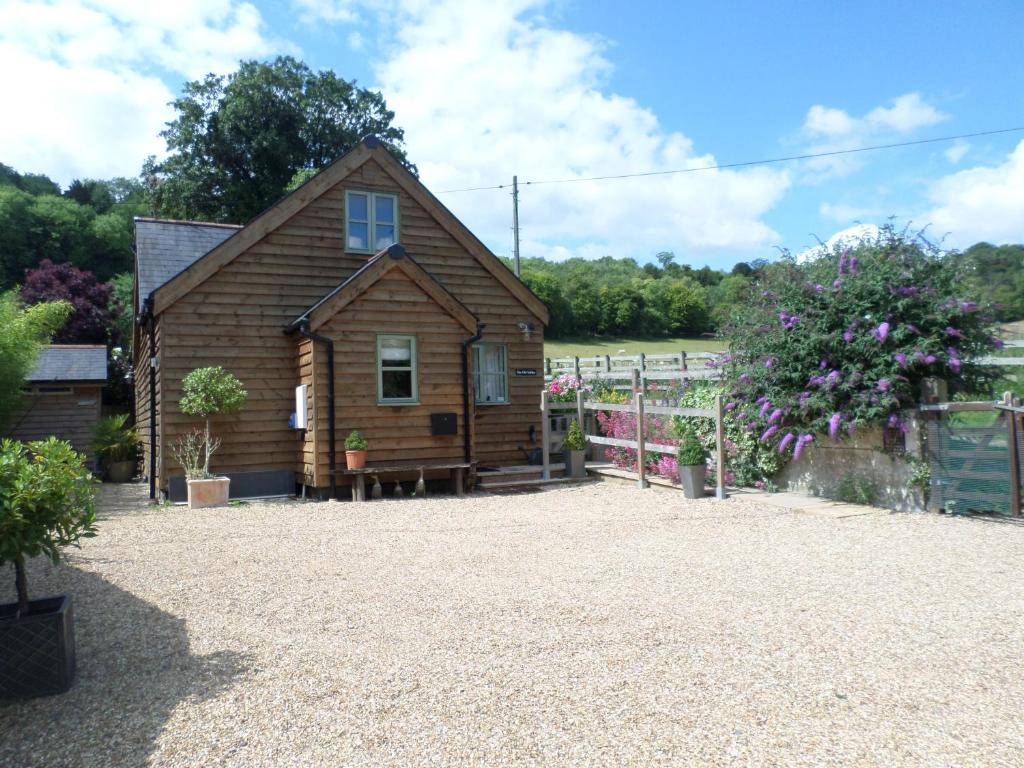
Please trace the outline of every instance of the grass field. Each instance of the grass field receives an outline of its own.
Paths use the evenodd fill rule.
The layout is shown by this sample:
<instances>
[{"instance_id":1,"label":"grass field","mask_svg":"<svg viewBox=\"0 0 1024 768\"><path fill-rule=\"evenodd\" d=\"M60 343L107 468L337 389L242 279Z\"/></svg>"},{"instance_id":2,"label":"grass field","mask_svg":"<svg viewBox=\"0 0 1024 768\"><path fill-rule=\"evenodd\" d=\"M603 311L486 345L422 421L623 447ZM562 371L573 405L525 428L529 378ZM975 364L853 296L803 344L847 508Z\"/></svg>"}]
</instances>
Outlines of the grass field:
<instances>
[{"instance_id":1,"label":"grass field","mask_svg":"<svg viewBox=\"0 0 1024 768\"><path fill-rule=\"evenodd\" d=\"M551 357L611 355L622 354L638 354L642 352L648 354L677 352L683 350L690 352L717 351L724 349L724 342L718 339L700 338L668 338L646 339L619 337L605 337L603 338L550 340L545 343L545 357Z\"/></svg>"}]
</instances>

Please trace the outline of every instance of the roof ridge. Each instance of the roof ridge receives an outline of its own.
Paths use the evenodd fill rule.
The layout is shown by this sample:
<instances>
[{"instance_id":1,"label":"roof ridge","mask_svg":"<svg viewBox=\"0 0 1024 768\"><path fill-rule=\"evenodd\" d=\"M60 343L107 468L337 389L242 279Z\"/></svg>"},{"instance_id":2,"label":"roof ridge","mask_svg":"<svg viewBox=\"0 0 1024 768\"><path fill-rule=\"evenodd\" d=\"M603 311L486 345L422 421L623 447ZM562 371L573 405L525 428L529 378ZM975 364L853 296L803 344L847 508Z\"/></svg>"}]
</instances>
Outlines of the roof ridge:
<instances>
[{"instance_id":1,"label":"roof ridge","mask_svg":"<svg viewBox=\"0 0 1024 768\"><path fill-rule=\"evenodd\" d=\"M44 348L55 349L106 349L106 344L49 344Z\"/></svg>"},{"instance_id":2,"label":"roof ridge","mask_svg":"<svg viewBox=\"0 0 1024 768\"><path fill-rule=\"evenodd\" d=\"M245 225L239 224L235 224L215 222L209 222L193 220L183 220L136 216L133 220L137 222L141 221L146 222L172 224L192 226L217 227L235 229L240 229Z\"/></svg>"}]
</instances>

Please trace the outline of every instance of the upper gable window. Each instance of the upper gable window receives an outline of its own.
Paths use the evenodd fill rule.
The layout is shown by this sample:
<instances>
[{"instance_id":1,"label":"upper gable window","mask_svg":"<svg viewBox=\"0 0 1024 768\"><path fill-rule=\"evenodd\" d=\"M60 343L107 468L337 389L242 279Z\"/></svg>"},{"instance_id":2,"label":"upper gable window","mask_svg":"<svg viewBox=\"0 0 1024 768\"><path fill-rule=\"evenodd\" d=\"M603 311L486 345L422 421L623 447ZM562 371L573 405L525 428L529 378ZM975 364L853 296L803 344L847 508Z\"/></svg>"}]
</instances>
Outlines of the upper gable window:
<instances>
[{"instance_id":1,"label":"upper gable window","mask_svg":"<svg viewBox=\"0 0 1024 768\"><path fill-rule=\"evenodd\" d=\"M398 203L396 195L355 191L346 191L346 251L374 253L384 249L396 242L398 226L397 216Z\"/></svg>"}]
</instances>

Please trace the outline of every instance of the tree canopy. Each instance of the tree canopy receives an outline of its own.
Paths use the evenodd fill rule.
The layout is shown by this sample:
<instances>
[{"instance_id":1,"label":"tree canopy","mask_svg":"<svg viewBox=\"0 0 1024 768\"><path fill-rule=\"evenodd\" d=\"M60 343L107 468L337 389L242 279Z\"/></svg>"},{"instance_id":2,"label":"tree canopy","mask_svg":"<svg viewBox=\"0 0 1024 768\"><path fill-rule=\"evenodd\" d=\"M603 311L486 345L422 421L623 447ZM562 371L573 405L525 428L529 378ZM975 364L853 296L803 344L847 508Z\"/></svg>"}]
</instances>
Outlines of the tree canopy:
<instances>
[{"instance_id":1,"label":"tree canopy","mask_svg":"<svg viewBox=\"0 0 1024 768\"><path fill-rule=\"evenodd\" d=\"M235 72L225 76L211 75L185 84L182 96L172 103L177 115L163 133L170 156L159 164L151 157L144 168L159 214L175 218L245 223L284 195L296 174L305 169L320 169L355 146L364 135L375 134L401 162L407 163L403 146L404 132L393 124L394 115L380 93L363 89L327 70L316 72L292 57L279 57L270 62L247 61Z\"/></svg>"},{"instance_id":2,"label":"tree canopy","mask_svg":"<svg viewBox=\"0 0 1024 768\"><path fill-rule=\"evenodd\" d=\"M26 308L14 291L0 292L0 433L5 428L10 418L21 402L22 390L26 378L31 372L39 354L71 313L71 305L65 302L37 304Z\"/></svg>"},{"instance_id":3,"label":"tree canopy","mask_svg":"<svg viewBox=\"0 0 1024 768\"><path fill-rule=\"evenodd\" d=\"M111 312L111 285L101 282L90 272L81 270L68 263L56 264L45 258L36 269L28 271L21 292L21 298L27 305L35 305L43 302L66 301L72 306L72 314L56 333L53 340L58 343L83 344L115 344L121 341L116 337L118 330Z\"/></svg>"}]
</instances>

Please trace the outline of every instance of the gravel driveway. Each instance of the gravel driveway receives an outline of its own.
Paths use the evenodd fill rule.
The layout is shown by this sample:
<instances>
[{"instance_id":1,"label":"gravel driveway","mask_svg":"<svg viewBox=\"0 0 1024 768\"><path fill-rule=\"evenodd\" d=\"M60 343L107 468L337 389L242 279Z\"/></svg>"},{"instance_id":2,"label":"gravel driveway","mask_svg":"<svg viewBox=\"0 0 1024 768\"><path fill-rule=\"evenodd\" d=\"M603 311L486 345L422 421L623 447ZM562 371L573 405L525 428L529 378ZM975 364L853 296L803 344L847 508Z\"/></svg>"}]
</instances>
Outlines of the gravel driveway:
<instances>
[{"instance_id":1,"label":"gravel driveway","mask_svg":"<svg viewBox=\"0 0 1024 768\"><path fill-rule=\"evenodd\" d=\"M72 691L64 696L0 706L0 766L130 766L553 765L1020 766L1024 760L1024 528L1011 523L882 513L840 518L768 507L756 498L687 502L675 495L600 483L530 494L341 504L266 503L203 511L109 502L100 534L59 569L35 562L31 581L36 595L70 590L76 602L80 674ZM12 599L10 571L4 571L0 602Z\"/></svg>"}]
</instances>

